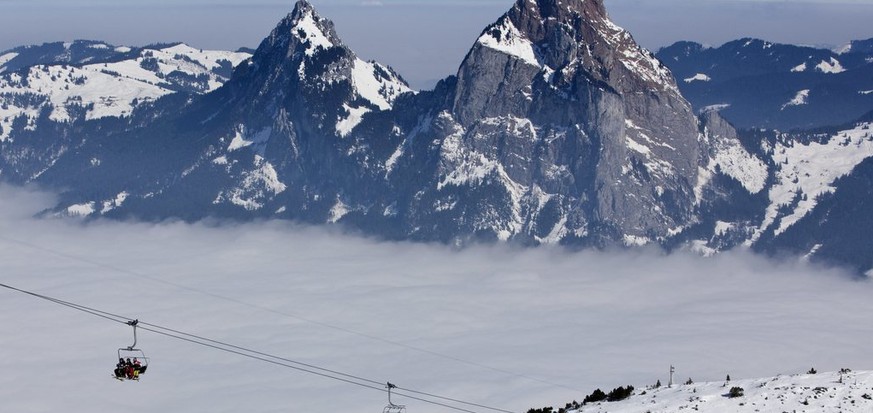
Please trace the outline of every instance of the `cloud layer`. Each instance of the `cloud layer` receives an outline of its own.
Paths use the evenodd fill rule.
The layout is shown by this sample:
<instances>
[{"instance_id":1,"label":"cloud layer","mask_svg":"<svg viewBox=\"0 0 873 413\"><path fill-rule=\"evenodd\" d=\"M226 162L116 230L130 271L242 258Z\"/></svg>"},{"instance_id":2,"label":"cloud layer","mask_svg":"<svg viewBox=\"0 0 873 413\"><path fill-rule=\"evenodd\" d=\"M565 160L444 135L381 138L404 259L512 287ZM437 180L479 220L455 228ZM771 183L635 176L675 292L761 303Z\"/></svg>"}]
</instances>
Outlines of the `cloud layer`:
<instances>
[{"instance_id":1,"label":"cloud layer","mask_svg":"<svg viewBox=\"0 0 873 413\"><path fill-rule=\"evenodd\" d=\"M270 222L239 225L219 224L80 222L29 218L52 198L45 194L2 186L0 190L0 281L63 299L333 369L411 388L513 410L580 399L594 388L665 381L668 365L676 364L679 377L703 381L802 372L813 366L821 370L870 369L869 344L873 338L873 286L836 270L808 266L797 262L777 262L743 253L731 253L708 259L686 255L665 256L651 251L567 253L556 249L519 250L503 246L479 247L458 251L435 245L386 243L343 235L335 231ZM0 394L8 411L46 412L123 410L128 412L181 411L379 411L386 401L384 394L144 333L138 343L152 358L151 370L141 383L120 383L110 378L116 349L132 342L129 328L4 290L0 292ZM415 413L446 411L410 400L397 399Z\"/></svg>"}]
</instances>

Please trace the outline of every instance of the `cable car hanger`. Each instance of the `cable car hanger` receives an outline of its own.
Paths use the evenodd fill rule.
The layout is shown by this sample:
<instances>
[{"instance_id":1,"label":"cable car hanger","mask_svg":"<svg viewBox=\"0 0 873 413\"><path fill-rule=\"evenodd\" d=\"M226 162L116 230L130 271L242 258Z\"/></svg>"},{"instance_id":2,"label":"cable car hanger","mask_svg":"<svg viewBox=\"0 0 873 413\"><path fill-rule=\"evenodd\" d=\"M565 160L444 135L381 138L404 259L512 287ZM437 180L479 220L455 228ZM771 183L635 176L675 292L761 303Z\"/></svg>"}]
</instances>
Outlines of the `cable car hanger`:
<instances>
[{"instance_id":1,"label":"cable car hanger","mask_svg":"<svg viewBox=\"0 0 873 413\"><path fill-rule=\"evenodd\" d=\"M118 362L114 371L114 377L120 381L124 381L128 380L139 381L140 376L146 372L149 364L149 359L142 350L136 348L137 342L137 327L140 320L136 320L128 321L125 323L133 328L133 335L134 339L133 344L125 348L119 348L117 354L118 358Z\"/></svg>"},{"instance_id":2,"label":"cable car hanger","mask_svg":"<svg viewBox=\"0 0 873 413\"><path fill-rule=\"evenodd\" d=\"M388 405L383 409L383 413L406 413L406 409L405 405L397 405L392 402L391 397L391 390L397 388L397 386L389 382L386 383L388 398Z\"/></svg>"}]
</instances>

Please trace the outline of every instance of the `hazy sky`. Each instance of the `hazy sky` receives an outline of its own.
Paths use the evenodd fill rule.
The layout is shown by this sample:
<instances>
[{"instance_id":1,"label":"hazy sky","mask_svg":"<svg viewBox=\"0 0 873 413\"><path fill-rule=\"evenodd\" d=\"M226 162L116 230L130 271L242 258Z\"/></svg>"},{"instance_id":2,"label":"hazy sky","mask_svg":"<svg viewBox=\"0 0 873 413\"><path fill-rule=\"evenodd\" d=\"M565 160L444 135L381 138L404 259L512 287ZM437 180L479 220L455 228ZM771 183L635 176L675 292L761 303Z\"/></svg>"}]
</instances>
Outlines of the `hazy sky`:
<instances>
[{"instance_id":1,"label":"hazy sky","mask_svg":"<svg viewBox=\"0 0 873 413\"><path fill-rule=\"evenodd\" d=\"M675 365L680 380L719 381L729 374L736 379L839 369L872 370L870 344L873 339L873 282L849 278L848 274L795 261L774 261L743 253L727 253L709 259L680 253L667 256L649 251L567 253L553 248L519 250L500 245L455 251L440 245L379 242L276 221L235 225L98 221L83 225L75 220L31 219L35 211L52 204L49 196L0 185L0 282L121 315L375 380L515 411L581 399L595 388L667 383L668 366ZM289 412L379 412L387 401L383 394L141 331L138 344L152 359L142 382L120 384L110 377L118 348L132 344L130 328L0 288L0 397L4 411L15 412ZM399 397L412 413L438 413L447 411Z\"/></svg>"},{"instance_id":2,"label":"hazy sky","mask_svg":"<svg viewBox=\"0 0 873 413\"><path fill-rule=\"evenodd\" d=\"M140 45L157 42L183 41L202 48L223 48L254 47L291 8L294 1L260 0L153 0L149 1L113 0L0 0L0 51L19 45L80 38L104 40L117 44ZM749 36L790 43L840 45L850 40L873 37L873 2L865 0L605 0L615 22L629 29L645 47L656 49L678 40L693 40L716 45L732 39ZM350 46L364 58L379 60L394 67L414 83L420 84L452 74L481 30L510 7L514 0L312 0L321 13L336 22L339 33Z\"/></svg>"}]
</instances>

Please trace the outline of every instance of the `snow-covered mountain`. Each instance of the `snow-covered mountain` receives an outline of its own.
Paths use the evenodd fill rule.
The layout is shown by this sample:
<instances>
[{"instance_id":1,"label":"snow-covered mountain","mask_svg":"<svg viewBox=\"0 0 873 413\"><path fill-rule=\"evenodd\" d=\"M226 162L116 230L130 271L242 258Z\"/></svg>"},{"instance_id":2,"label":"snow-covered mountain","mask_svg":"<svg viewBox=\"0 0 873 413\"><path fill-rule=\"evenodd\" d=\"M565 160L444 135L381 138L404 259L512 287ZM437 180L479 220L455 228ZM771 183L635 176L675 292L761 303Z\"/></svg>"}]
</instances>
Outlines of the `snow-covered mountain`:
<instances>
[{"instance_id":1,"label":"snow-covered mountain","mask_svg":"<svg viewBox=\"0 0 873 413\"><path fill-rule=\"evenodd\" d=\"M71 42L57 42L17 47L0 53L0 73L17 71L24 68L39 65L54 65L58 64L77 65L113 62L131 58L139 54L141 48L111 45L105 42L88 40L78 40ZM160 48L160 46L151 46L150 48Z\"/></svg>"},{"instance_id":2,"label":"snow-covered mountain","mask_svg":"<svg viewBox=\"0 0 873 413\"><path fill-rule=\"evenodd\" d=\"M817 254L830 251L821 238L832 236L840 221L811 222L824 198L839 199L841 181L872 155L869 119L814 133L738 132L713 109L697 114L679 88L722 75L714 70L677 83L669 69L610 20L602 1L518 0L510 10L481 33L457 71L429 91L414 92L390 67L360 58L340 41L330 21L320 16L307 1L299 1L250 57L200 51L182 45L137 51L135 58L77 67L40 66L2 75L19 88L4 94L25 112L3 125L6 140L0 143L0 174L5 180L64 189L54 214L148 219L225 217L234 219L281 218L319 224L336 223L386 238L465 243L480 240L500 240L527 245L616 246L658 245L713 253L737 247L771 251L788 249L818 259L850 263L863 273L873 266L864 259ZM96 87L111 82L139 86L117 102L78 90L77 75ZM814 89L781 103L787 110L815 99ZM823 227L823 234L796 238L793 228ZM224 84L220 73L237 61L243 61ZM843 68L855 67L839 54ZM200 84L186 93L170 92Z\"/></svg>"},{"instance_id":3,"label":"snow-covered mountain","mask_svg":"<svg viewBox=\"0 0 873 413\"><path fill-rule=\"evenodd\" d=\"M777 134L766 140L763 146L772 153L772 161L775 178L770 190L770 204L755 236L746 243L754 243L758 249L775 253L788 252L817 261L850 266L859 272L873 274L873 258L869 253L871 246L869 232L872 224L866 211L873 198L873 169L873 117L869 114L858 122L838 128L829 128L808 133L803 136Z\"/></svg>"},{"instance_id":4,"label":"snow-covered mountain","mask_svg":"<svg viewBox=\"0 0 873 413\"><path fill-rule=\"evenodd\" d=\"M740 413L744 412L767 413L799 412L832 413L859 413L873 411L873 372L845 370L841 372L795 375L782 375L770 378L737 380L707 383L675 384L671 387L664 385L656 388L652 386L639 388L627 399L612 402L604 401L577 406L571 403L563 411L574 413L646 413L691 411L721 413Z\"/></svg>"},{"instance_id":5,"label":"snow-covered mountain","mask_svg":"<svg viewBox=\"0 0 873 413\"><path fill-rule=\"evenodd\" d=\"M117 47L98 42L77 41L73 43L18 48L0 55L0 141L7 139L16 128L35 129L42 119L60 123L70 123L80 119L89 120L111 117L129 117L137 106L154 101L163 96L178 92L199 94L214 90L228 80L234 67L249 57L247 53L199 50L183 44L149 47L135 50L128 47Z\"/></svg>"},{"instance_id":6,"label":"snow-covered mountain","mask_svg":"<svg viewBox=\"0 0 873 413\"><path fill-rule=\"evenodd\" d=\"M400 95L414 95L405 82L387 66L362 60L340 42L331 22L317 15L309 2L300 2L260 45L250 60L239 66L225 86L198 99L176 98L145 106L121 125L104 122L86 123L71 137L71 141L60 145L44 136L28 136L18 141L47 143L38 151L31 150L33 144L10 144L4 151L9 163L2 170L10 180L27 181L38 175L40 181L78 188L85 179L101 183L97 192L86 195L72 190L65 211L73 215L128 214L151 218L183 216L193 219L214 215L247 218L255 216L281 216L324 222L343 209L332 211L343 188L360 191L378 190L361 182L366 147L353 132L359 128L363 119L389 111ZM53 158L50 168L32 169L34 153ZM107 131L118 136L106 140ZM77 136L97 137L78 141Z\"/></svg>"},{"instance_id":7,"label":"snow-covered mountain","mask_svg":"<svg viewBox=\"0 0 873 413\"><path fill-rule=\"evenodd\" d=\"M863 185L859 188L856 183L870 179L869 165L873 152L873 124L869 115L856 122L839 127L825 128L810 132L745 131L739 137L752 158L738 157L728 149L715 158L724 161L718 167L731 175L730 182L723 182L718 189L703 189L700 220L683 233L685 246L707 255L728 249L740 247L776 254L790 253L814 261L850 266L860 273L869 272L873 266L873 260L867 252L873 245L865 237L871 227L861 205L869 200L873 191ZM835 214L834 208L845 212Z\"/></svg>"},{"instance_id":8,"label":"snow-covered mountain","mask_svg":"<svg viewBox=\"0 0 873 413\"><path fill-rule=\"evenodd\" d=\"M747 38L726 43L716 49L691 42L678 42L659 51L657 55L676 75L681 90L697 110L717 109L735 125L745 128L775 128L785 130L827 126L853 121L873 109L873 55L869 46L871 40L853 42L837 51L811 47L773 43L761 40Z\"/></svg>"}]
</instances>

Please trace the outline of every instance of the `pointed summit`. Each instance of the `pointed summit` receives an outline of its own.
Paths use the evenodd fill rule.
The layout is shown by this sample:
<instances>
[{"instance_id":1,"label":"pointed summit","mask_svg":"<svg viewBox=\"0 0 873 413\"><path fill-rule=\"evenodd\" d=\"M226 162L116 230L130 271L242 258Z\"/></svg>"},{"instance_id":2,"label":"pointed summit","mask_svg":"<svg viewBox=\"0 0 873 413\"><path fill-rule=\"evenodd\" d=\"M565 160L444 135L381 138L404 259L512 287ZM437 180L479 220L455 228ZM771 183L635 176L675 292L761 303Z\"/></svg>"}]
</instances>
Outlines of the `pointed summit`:
<instances>
[{"instance_id":1,"label":"pointed summit","mask_svg":"<svg viewBox=\"0 0 873 413\"><path fill-rule=\"evenodd\" d=\"M321 17L307 0L299 0L291 13L287 15L261 44L256 55L266 53L278 48L285 49L288 57L301 52L308 56L312 56L319 50L323 50L344 46L335 31L333 23L329 20Z\"/></svg>"},{"instance_id":2,"label":"pointed summit","mask_svg":"<svg viewBox=\"0 0 873 413\"><path fill-rule=\"evenodd\" d=\"M296 0L294 8L292 14L295 14L299 12L310 11L314 11L314 9L310 2L307 0Z\"/></svg>"},{"instance_id":3,"label":"pointed summit","mask_svg":"<svg viewBox=\"0 0 873 413\"><path fill-rule=\"evenodd\" d=\"M292 12L282 19L253 55L250 66L239 69L232 83L237 87L241 110L265 115L262 127L280 129L281 125L268 125L281 113L303 115L296 124L307 124L312 118L317 120L306 126L322 135L346 137L358 125L366 113L390 109L398 96L411 90L403 79L387 66L362 60L342 42L329 19L322 17L307 0L299 0Z\"/></svg>"},{"instance_id":4,"label":"pointed summit","mask_svg":"<svg viewBox=\"0 0 873 413\"><path fill-rule=\"evenodd\" d=\"M533 23L530 27L526 24L552 20L568 23L580 17L590 20L609 18L602 0L518 0L508 14L521 29L530 33L535 33L539 25Z\"/></svg>"},{"instance_id":5,"label":"pointed summit","mask_svg":"<svg viewBox=\"0 0 873 413\"><path fill-rule=\"evenodd\" d=\"M597 80L607 82L617 90L633 92L643 87L673 92L678 95L678 89L670 72L652 53L639 46L628 32L613 23L609 18L602 0L518 0L509 12L483 32L477 43L520 58L528 63L552 69L565 74L581 69Z\"/></svg>"},{"instance_id":6,"label":"pointed summit","mask_svg":"<svg viewBox=\"0 0 873 413\"><path fill-rule=\"evenodd\" d=\"M568 96L588 88L582 85L595 82L620 95L632 95L644 90L663 94L681 106L686 106L671 73L653 54L636 43L631 35L610 20L602 0L518 0L511 9L494 23L485 29L459 69L458 99L488 91L496 91L495 97L470 104L457 105L462 122L471 121L490 112L495 114L505 109L506 103L517 108L526 106L530 94L520 90L543 79L552 88ZM506 77L513 78L512 84L502 81Z\"/></svg>"}]
</instances>

